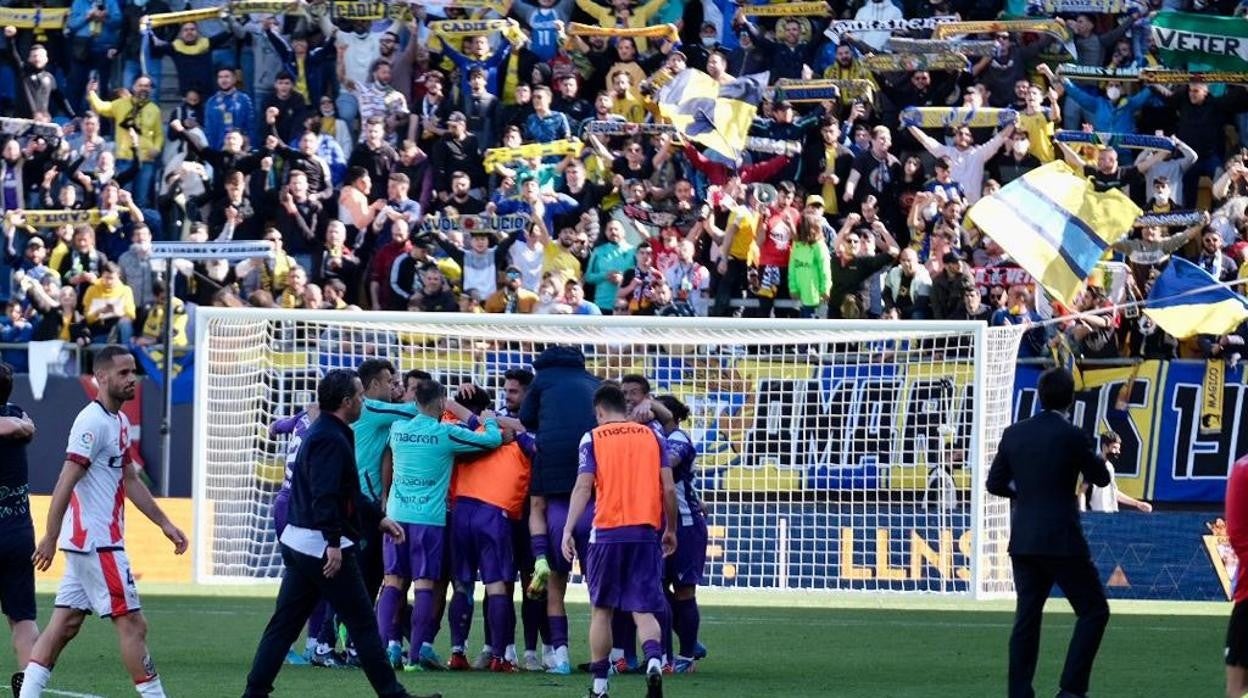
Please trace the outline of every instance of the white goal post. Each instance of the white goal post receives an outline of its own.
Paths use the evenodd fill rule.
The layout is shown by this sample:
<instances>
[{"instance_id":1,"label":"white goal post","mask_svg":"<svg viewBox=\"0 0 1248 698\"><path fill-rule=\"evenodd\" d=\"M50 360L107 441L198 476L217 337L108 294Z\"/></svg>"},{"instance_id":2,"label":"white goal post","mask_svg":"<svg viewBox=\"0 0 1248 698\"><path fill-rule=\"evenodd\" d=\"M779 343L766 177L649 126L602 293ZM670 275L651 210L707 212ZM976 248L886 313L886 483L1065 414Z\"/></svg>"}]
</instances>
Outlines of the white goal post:
<instances>
[{"instance_id":1,"label":"white goal post","mask_svg":"<svg viewBox=\"0 0 1248 698\"><path fill-rule=\"evenodd\" d=\"M984 482L1002 430L1011 420L1015 362L1021 328L990 328L979 322L911 321L848 321L410 313L204 308L195 316L194 521L195 581L202 583L252 583L276 580L282 571L268 509L282 478L285 437L269 438L268 426L314 400L317 378L330 368L355 368L366 357L388 358L402 372L416 367L431 372L453 390L462 381L484 386L500 401L503 372L528 367L544 347L559 344L581 347L590 371L606 379L636 372L649 378L655 394L674 394L692 410L686 428L699 448L697 482L710 514L706 584L724 588L938 593L983 598L1013 594L1006 547L1009 531L1008 502L985 493Z\"/></svg>"}]
</instances>

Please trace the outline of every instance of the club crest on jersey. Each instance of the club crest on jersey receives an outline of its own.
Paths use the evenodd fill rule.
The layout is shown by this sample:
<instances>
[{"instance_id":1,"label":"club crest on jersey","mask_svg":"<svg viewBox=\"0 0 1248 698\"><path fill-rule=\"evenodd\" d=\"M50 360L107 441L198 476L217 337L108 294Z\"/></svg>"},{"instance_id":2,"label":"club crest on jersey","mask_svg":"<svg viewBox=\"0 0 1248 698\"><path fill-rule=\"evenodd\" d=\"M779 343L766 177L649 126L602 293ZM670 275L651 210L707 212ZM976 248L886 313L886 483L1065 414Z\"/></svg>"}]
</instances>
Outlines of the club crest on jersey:
<instances>
[{"instance_id":1,"label":"club crest on jersey","mask_svg":"<svg viewBox=\"0 0 1248 698\"><path fill-rule=\"evenodd\" d=\"M81 434L80 441L83 446L89 447L93 445L94 439L94 435L91 431L86 431Z\"/></svg>"}]
</instances>

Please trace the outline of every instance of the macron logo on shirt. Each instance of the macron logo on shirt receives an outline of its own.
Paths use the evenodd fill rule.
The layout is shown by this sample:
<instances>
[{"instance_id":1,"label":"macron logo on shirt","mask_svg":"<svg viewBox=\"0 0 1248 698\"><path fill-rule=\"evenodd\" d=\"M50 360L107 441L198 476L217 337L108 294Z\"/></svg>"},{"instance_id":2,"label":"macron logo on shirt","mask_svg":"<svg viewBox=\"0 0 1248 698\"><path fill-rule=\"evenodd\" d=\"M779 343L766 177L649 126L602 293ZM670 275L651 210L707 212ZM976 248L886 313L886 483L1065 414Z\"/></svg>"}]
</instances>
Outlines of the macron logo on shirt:
<instances>
[{"instance_id":1,"label":"macron logo on shirt","mask_svg":"<svg viewBox=\"0 0 1248 698\"><path fill-rule=\"evenodd\" d=\"M394 435L395 441L402 443L410 443L424 445L436 445L440 442L436 435L422 434L415 434L399 433Z\"/></svg>"}]
</instances>

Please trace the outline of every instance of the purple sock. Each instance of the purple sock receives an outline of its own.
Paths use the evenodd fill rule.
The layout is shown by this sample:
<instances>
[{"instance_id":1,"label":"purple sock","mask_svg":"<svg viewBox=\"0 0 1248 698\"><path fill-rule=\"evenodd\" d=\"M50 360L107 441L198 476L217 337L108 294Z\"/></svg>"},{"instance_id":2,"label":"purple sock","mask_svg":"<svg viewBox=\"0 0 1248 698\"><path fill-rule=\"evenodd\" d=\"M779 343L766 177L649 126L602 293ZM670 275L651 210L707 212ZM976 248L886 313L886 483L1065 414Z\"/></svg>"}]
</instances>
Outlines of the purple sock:
<instances>
[{"instance_id":1,"label":"purple sock","mask_svg":"<svg viewBox=\"0 0 1248 698\"><path fill-rule=\"evenodd\" d=\"M568 645L568 620L566 616L549 616L550 630L550 643L553 648L557 648Z\"/></svg>"},{"instance_id":2,"label":"purple sock","mask_svg":"<svg viewBox=\"0 0 1248 698\"><path fill-rule=\"evenodd\" d=\"M612 616L611 628L614 648L622 649L625 657L631 665L635 664L637 656L636 647L636 626L631 613L615 611Z\"/></svg>"},{"instance_id":3,"label":"purple sock","mask_svg":"<svg viewBox=\"0 0 1248 698\"><path fill-rule=\"evenodd\" d=\"M550 645L552 641L552 636L550 619L546 612L544 604L542 608L541 621L539 628L540 634L543 644Z\"/></svg>"},{"instance_id":4,"label":"purple sock","mask_svg":"<svg viewBox=\"0 0 1248 698\"><path fill-rule=\"evenodd\" d=\"M545 533L541 535L531 536L530 541L532 554L535 559L541 559L546 558L548 547L548 537Z\"/></svg>"},{"instance_id":5,"label":"purple sock","mask_svg":"<svg viewBox=\"0 0 1248 698\"><path fill-rule=\"evenodd\" d=\"M471 626L473 611L473 599L471 595L471 591L463 592L456 590L453 594L448 607L452 646L461 647L466 646Z\"/></svg>"},{"instance_id":6,"label":"purple sock","mask_svg":"<svg viewBox=\"0 0 1248 698\"><path fill-rule=\"evenodd\" d=\"M655 615L660 627L660 640L663 652L669 662L673 660L674 656L672 645L672 613L670 605L665 604L663 609Z\"/></svg>"},{"instance_id":7,"label":"purple sock","mask_svg":"<svg viewBox=\"0 0 1248 698\"><path fill-rule=\"evenodd\" d=\"M607 679L609 671L609 660L605 658L590 663L589 669L594 679Z\"/></svg>"},{"instance_id":8,"label":"purple sock","mask_svg":"<svg viewBox=\"0 0 1248 698\"><path fill-rule=\"evenodd\" d=\"M683 600L677 599L673 600L672 607L673 614L672 625L679 641L680 656L689 658L693 656L697 641L700 623L700 611L695 598Z\"/></svg>"},{"instance_id":9,"label":"purple sock","mask_svg":"<svg viewBox=\"0 0 1248 698\"><path fill-rule=\"evenodd\" d=\"M424 641L432 646L436 643L437 636L440 631L447 609L448 603L443 599L440 604L436 597L431 598L434 598L430 620L425 629L425 637ZM431 589L431 596L433 592Z\"/></svg>"},{"instance_id":10,"label":"purple sock","mask_svg":"<svg viewBox=\"0 0 1248 698\"><path fill-rule=\"evenodd\" d=\"M523 624L524 642L524 650L535 651L537 647L538 637L545 624L545 606L544 601L530 599L526 596L521 603L521 612Z\"/></svg>"},{"instance_id":11,"label":"purple sock","mask_svg":"<svg viewBox=\"0 0 1248 698\"><path fill-rule=\"evenodd\" d=\"M307 634L308 638L315 640L319 633L327 612L328 606L326 601L320 600L315 605L307 623Z\"/></svg>"},{"instance_id":12,"label":"purple sock","mask_svg":"<svg viewBox=\"0 0 1248 698\"><path fill-rule=\"evenodd\" d=\"M651 659L661 660L662 654L662 647L660 642L656 640L646 640L642 642L642 649L647 665Z\"/></svg>"},{"instance_id":13,"label":"purple sock","mask_svg":"<svg viewBox=\"0 0 1248 698\"><path fill-rule=\"evenodd\" d=\"M513 642L514 635L508 635L508 611L515 612L511 599L504 595L487 595L486 600L486 615L488 619L490 632L488 636L489 642L496 657L503 657L506 647Z\"/></svg>"},{"instance_id":14,"label":"purple sock","mask_svg":"<svg viewBox=\"0 0 1248 698\"><path fill-rule=\"evenodd\" d=\"M410 661L414 664L418 662L420 649L427 635L427 628L431 621L433 614L433 597L432 590L426 589L416 589L411 619L411 631L409 653Z\"/></svg>"},{"instance_id":15,"label":"purple sock","mask_svg":"<svg viewBox=\"0 0 1248 698\"><path fill-rule=\"evenodd\" d=\"M402 604L402 593L400 589L387 585L383 585L377 605L376 614L378 627L383 645L400 639L398 632L398 617L399 609Z\"/></svg>"}]
</instances>

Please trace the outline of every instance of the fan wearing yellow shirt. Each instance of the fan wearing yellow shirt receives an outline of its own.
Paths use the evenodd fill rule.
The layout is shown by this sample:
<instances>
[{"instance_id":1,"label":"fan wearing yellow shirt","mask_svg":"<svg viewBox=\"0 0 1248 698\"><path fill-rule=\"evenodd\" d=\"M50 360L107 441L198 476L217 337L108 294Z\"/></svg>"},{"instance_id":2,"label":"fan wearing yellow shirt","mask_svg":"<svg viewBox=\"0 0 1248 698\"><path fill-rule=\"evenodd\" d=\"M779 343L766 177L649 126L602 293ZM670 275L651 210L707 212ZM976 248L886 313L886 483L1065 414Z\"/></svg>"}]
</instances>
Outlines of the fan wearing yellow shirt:
<instances>
[{"instance_id":1,"label":"fan wearing yellow shirt","mask_svg":"<svg viewBox=\"0 0 1248 698\"><path fill-rule=\"evenodd\" d=\"M92 336L93 343L108 343L115 329L118 336L117 341L123 345L129 344L133 334L133 323L137 314L132 290L120 280L120 267L114 262L106 262L102 265L100 278L89 286L83 296L82 305L87 323Z\"/></svg>"},{"instance_id":2,"label":"fan wearing yellow shirt","mask_svg":"<svg viewBox=\"0 0 1248 698\"><path fill-rule=\"evenodd\" d=\"M734 298L739 298L746 285L750 266L756 262L758 254L756 239L758 230L768 206L777 199L777 190L769 184L754 184L747 189L746 203L732 210L724 236L718 241L723 254L718 264L719 281L717 286L715 302L710 312L712 316L726 316L732 311L731 302Z\"/></svg>"}]
</instances>

